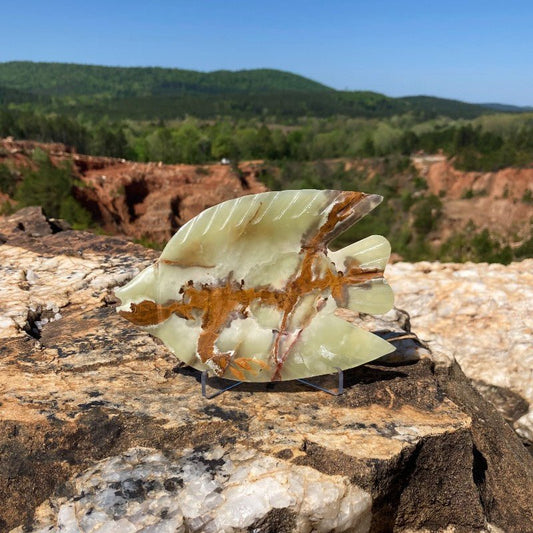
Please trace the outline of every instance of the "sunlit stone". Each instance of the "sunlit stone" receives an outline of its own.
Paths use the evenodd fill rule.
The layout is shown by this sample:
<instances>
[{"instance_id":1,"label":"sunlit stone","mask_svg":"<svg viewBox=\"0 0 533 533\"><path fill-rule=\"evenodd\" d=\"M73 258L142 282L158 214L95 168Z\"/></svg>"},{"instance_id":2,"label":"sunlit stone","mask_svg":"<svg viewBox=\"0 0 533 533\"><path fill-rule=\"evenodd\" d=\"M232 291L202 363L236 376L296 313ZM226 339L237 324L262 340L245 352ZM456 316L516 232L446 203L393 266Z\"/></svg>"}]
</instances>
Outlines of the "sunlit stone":
<instances>
[{"instance_id":1,"label":"sunlit stone","mask_svg":"<svg viewBox=\"0 0 533 533\"><path fill-rule=\"evenodd\" d=\"M338 307L366 313L383 314L392 307L393 294L382 275L390 253L390 244L382 236L371 236L335 252L326 247L332 240L379 204L382 197L355 192L303 190L262 193L228 201L206 210L183 226L168 243L158 261L115 292L121 301L118 311L122 316L160 338L180 360L200 370L209 370L226 379L262 382L310 377L360 365L393 351L394 347L383 339L348 322L336 315Z\"/></svg>"}]
</instances>

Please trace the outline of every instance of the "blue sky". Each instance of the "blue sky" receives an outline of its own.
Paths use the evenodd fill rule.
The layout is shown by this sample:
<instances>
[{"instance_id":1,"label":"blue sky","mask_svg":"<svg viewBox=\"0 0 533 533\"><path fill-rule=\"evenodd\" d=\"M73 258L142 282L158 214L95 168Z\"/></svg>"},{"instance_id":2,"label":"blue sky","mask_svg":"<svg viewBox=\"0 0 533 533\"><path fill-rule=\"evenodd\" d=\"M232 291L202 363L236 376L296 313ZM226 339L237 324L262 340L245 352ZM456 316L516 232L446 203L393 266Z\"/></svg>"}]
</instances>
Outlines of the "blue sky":
<instances>
[{"instance_id":1,"label":"blue sky","mask_svg":"<svg viewBox=\"0 0 533 533\"><path fill-rule=\"evenodd\" d=\"M11 0L2 3L0 22L0 61L18 60L51 61L130 66L163 66L207 71L221 69L277 68L298 73L339 89L372 90L395 96L426 94L475 102L496 102L533 106L533 4L532 0L484 1L472 0L454 1L367 0L293 1L216 0L108 1Z\"/></svg>"}]
</instances>

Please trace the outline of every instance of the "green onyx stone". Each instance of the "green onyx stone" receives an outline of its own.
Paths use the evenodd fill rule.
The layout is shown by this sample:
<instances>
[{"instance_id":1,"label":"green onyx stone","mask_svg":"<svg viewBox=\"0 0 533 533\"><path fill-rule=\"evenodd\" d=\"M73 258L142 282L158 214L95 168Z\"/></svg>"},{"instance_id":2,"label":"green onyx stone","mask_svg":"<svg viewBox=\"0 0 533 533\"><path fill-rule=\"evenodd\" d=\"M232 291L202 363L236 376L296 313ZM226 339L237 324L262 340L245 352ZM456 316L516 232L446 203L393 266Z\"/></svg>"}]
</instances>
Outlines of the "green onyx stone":
<instances>
[{"instance_id":1,"label":"green onyx stone","mask_svg":"<svg viewBox=\"0 0 533 533\"><path fill-rule=\"evenodd\" d=\"M352 368L394 351L394 347L383 339L341 318L339 309L349 309L356 312L382 314L392 307L394 294L382 276L390 253L390 245L384 237L373 235L335 252L326 247L332 240L379 204L383 197L356 192L325 190L300 190L262 193L228 201L207 209L183 226L168 243L158 261L115 292L122 304L116 309L121 315L163 341L179 360L199 370L207 370L227 379L255 382L300 379Z\"/></svg>"}]
</instances>

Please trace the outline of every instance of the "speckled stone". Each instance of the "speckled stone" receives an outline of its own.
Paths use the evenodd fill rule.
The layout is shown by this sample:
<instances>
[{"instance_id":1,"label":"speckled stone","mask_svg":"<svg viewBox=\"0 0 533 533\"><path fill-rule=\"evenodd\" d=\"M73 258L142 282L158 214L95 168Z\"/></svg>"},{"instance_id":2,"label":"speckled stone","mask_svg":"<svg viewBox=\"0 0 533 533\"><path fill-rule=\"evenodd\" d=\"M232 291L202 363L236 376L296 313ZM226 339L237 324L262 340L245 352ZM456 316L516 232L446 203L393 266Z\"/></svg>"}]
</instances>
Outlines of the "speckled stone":
<instances>
[{"instance_id":1,"label":"speckled stone","mask_svg":"<svg viewBox=\"0 0 533 533\"><path fill-rule=\"evenodd\" d=\"M533 258L507 265L479 263L451 264L423 262L411 264L407 263L396 263L387 267L387 277L395 292L397 306L409 310L412 326L421 338L434 348L438 348L454 355L467 376L471 378L481 392L499 408L521 436L533 442L533 317L531 312L533 299Z\"/></svg>"}]
</instances>

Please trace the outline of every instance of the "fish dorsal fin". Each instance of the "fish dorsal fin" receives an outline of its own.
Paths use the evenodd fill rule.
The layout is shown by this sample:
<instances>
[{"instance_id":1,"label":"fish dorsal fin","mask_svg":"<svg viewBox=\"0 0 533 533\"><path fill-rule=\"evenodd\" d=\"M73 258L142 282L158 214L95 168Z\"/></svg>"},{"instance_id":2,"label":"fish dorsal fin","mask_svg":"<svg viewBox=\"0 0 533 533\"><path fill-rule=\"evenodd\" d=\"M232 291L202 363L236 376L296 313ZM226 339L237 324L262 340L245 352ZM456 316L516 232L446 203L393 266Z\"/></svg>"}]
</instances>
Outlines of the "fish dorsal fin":
<instances>
[{"instance_id":1,"label":"fish dorsal fin","mask_svg":"<svg viewBox=\"0 0 533 533\"><path fill-rule=\"evenodd\" d=\"M161 256L163 262L173 262L181 266L197 266L210 267L223 260L226 265L233 256L240 263L245 252L259 263L273 254L299 252L304 244L306 238L310 238L324 227L333 209L342 202L349 204L345 207L350 212L330 228L325 229L330 233L321 240L330 240L361 218L382 201L380 196L329 190L301 190L291 191L270 192L247 196L225 202L206 210L183 226L168 243Z\"/></svg>"}]
</instances>

